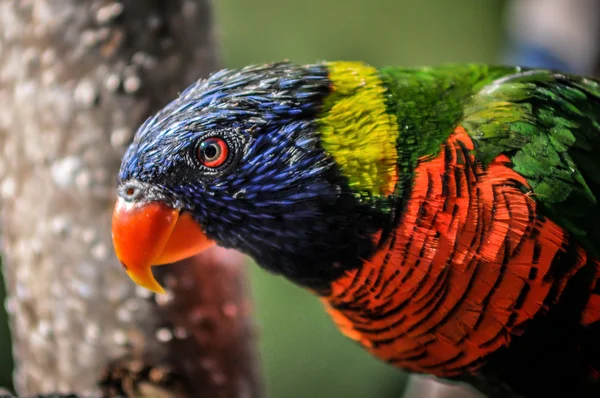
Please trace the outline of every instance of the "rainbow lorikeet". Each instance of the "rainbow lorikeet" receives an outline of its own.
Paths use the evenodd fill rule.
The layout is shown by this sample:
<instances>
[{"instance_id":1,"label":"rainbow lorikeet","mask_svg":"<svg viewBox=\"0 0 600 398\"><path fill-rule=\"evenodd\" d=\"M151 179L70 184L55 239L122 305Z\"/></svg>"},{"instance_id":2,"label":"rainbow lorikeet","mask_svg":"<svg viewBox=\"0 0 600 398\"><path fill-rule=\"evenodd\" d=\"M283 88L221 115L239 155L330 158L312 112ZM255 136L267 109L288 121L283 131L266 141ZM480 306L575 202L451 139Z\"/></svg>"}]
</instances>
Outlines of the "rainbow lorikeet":
<instances>
[{"instance_id":1,"label":"rainbow lorikeet","mask_svg":"<svg viewBox=\"0 0 600 398\"><path fill-rule=\"evenodd\" d=\"M342 332L379 358L406 370L468 382L492 397L526 397L555 396L600 397L600 205L600 82L591 79L545 70L470 65L427 68L375 68L362 63L334 62L303 66L285 62L221 71L188 87L179 97L142 124L125 156L118 179L119 198L113 216L113 239L117 254L133 281L155 291L163 291L151 273L151 266L176 261L202 251L214 243L249 254L261 266L307 288L320 297Z\"/></svg>"}]
</instances>

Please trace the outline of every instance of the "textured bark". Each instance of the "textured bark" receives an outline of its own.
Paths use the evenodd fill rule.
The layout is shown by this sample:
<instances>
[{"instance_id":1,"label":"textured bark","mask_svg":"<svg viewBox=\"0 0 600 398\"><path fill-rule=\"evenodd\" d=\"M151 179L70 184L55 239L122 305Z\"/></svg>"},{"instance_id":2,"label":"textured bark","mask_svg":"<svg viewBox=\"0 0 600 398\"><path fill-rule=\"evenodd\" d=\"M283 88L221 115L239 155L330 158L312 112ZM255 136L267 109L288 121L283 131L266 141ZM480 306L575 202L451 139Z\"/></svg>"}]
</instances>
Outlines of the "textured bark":
<instances>
[{"instance_id":1,"label":"textured bark","mask_svg":"<svg viewBox=\"0 0 600 398\"><path fill-rule=\"evenodd\" d=\"M163 267L160 273L165 285L173 294L159 300L159 314L167 323L167 328L159 331L163 338L173 339L170 352L171 360L181 365L187 374L196 376L188 381L192 389L199 397L259 397L260 393L257 382L259 376L253 346L250 342L254 332L250 327L251 304L246 293L243 263L246 258L237 252L220 248L214 248L205 253L168 268ZM214 385L220 388L215 390Z\"/></svg>"},{"instance_id":2,"label":"textured bark","mask_svg":"<svg viewBox=\"0 0 600 398\"><path fill-rule=\"evenodd\" d=\"M170 295L157 297L132 285L113 254L110 233L111 208L115 197L114 180L124 150L141 122L190 83L216 66L209 0L0 0L0 189L4 269L16 366L15 385L20 395L48 392L76 393L81 395L116 394L166 396L254 397L259 395L241 256L217 248L184 264L169 266L162 271Z\"/></svg>"}]
</instances>

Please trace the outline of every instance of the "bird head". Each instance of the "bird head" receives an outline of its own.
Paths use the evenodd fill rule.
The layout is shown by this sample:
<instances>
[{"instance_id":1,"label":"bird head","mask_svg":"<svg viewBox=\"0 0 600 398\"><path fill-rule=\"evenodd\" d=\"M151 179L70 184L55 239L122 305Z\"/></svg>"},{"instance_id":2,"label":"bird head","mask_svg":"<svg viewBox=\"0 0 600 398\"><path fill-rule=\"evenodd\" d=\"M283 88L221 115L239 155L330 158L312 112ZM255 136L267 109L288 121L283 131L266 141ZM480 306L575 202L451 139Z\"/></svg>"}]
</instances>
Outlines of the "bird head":
<instances>
[{"instance_id":1,"label":"bird head","mask_svg":"<svg viewBox=\"0 0 600 398\"><path fill-rule=\"evenodd\" d=\"M179 97L145 122L139 129L123 160L118 177L118 198L113 215L113 240L116 253L131 278L138 284L156 292L164 291L152 275L151 267L180 260L196 254L216 243L248 254L265 268L315 288L361 262L374 249L373 234L381 229L381 218L389 218L390 206L386 204L395 183L395 139L376 133L368 123L374 114L356 108L356 96L364 82L364 64L338 65L340 77L332 80L332 67L326 64L301 66L285 62L221 71L188 87ZM358 69L353 79L341 72ZM363 142L362 130L373 140ZM384 150L393 151L387 157L382 155Z\"/></svg>"}]
</instances>

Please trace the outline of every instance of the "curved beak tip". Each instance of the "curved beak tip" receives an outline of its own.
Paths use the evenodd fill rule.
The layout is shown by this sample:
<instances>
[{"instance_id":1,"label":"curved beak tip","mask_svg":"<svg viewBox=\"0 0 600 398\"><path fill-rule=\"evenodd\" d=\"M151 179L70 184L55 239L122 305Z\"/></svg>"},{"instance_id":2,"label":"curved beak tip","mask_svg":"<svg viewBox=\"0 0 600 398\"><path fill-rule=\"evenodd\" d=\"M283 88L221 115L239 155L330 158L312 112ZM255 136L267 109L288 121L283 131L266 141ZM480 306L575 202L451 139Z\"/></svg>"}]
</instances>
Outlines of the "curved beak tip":
<instances>
[{"instance_id":1,"label":"curved beak tip","mask_svg":"<svg viewBox=\"0 0 600 398\"><path fill-rule=\"evenodd\" d=\"M136 272L128 270L126 271L128 275L136 284L153 292L159 294L166 294L166 292L162 286L157 282L153 275L150 266L145 271L141 270L141 272Z\"/></svg>"}]
</instances>

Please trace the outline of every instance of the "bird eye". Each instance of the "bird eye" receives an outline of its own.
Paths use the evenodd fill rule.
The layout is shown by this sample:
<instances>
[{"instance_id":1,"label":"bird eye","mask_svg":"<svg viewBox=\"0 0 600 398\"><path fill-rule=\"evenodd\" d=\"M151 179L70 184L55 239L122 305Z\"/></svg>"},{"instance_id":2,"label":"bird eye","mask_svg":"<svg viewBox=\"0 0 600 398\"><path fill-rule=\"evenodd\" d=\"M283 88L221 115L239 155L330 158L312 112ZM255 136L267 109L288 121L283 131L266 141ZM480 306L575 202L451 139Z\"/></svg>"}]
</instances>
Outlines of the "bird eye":
<instances>
[{"instance_id":1,"label":"bird eye","mask_svg":"<svg viewBox=\"0 0 600 398\"><path fill-rule=\"evenodd\" d=\"M218 137L211 137L201 142L198 148L197 155L201 164L209 168L215 168L224 164L228 157L229 153L229 148L225 140Z\"/></svg>"}]
</instances>

